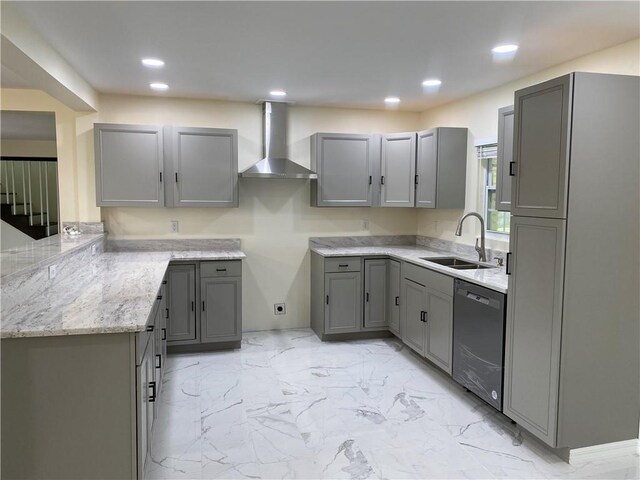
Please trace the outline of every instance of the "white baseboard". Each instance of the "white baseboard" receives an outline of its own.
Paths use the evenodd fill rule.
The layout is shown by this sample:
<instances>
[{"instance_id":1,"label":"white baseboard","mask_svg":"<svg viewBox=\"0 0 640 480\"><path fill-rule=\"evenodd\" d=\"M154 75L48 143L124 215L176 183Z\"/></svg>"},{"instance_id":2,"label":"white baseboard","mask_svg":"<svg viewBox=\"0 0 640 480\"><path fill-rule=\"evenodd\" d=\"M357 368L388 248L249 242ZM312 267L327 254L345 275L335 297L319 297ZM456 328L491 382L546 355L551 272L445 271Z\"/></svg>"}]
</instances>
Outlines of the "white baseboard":
<instances>
[{"instance_id":1,"label":"white baseboard","mask_svg":"<svg viewBox=\"0 0 640 480\"><path fill-rule=\"evenodd\" d=\"M572 464L579 464L595 460L636 453L640 453L640 441L636 439L629 440L573 449L568 449L565 460Z\"/></svg>"}]
</instances>

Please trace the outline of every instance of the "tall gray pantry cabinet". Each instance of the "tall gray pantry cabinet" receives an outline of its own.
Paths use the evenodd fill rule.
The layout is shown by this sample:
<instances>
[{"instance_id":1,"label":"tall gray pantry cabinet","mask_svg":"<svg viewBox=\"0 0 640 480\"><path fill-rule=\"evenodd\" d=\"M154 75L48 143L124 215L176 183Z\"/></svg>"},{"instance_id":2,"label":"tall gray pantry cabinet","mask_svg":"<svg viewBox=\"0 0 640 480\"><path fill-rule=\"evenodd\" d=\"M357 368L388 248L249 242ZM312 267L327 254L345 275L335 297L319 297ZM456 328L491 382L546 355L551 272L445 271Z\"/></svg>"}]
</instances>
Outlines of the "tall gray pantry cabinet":
<instances>
[{"instance_id":1,"label":"tall gray pantry cabinet","mask_svg":"<svg viewBox=\"0 0 640 480\"><path fill-rule=\"evenodd\" d=\"M506 332L504 413L552 447L576 448L638 438L639 373L640 258L638 249L640 206L639 178L640 84L638 77L584 73L573 73L516 92L514 110L514 162L511 204L512 219L507 271L510 275Z\"/></svg>"}]
</instances>

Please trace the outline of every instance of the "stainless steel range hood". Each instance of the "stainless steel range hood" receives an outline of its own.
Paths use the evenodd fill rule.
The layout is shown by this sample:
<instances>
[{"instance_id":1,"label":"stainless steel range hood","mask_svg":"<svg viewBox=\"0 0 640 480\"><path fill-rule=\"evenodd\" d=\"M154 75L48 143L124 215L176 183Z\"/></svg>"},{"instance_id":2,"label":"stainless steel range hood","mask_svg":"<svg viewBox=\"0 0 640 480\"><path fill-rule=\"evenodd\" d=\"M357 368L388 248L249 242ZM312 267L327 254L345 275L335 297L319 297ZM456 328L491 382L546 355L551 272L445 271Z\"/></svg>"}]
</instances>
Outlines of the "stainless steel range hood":
<instances>
[{"instance_id":1,"label":"stainless steel range hood","mask_svg":"<svg viewBox=\"0 0 640 480\"><path fill-rule=\"evenodd\" d=\"M284 103L265 101L263 105L263 152L264 158L239 174L240 177L263 178L309 179L317 179L317 174L287 158L287 117L288 105Z\"/></svg>"}]
</instances>

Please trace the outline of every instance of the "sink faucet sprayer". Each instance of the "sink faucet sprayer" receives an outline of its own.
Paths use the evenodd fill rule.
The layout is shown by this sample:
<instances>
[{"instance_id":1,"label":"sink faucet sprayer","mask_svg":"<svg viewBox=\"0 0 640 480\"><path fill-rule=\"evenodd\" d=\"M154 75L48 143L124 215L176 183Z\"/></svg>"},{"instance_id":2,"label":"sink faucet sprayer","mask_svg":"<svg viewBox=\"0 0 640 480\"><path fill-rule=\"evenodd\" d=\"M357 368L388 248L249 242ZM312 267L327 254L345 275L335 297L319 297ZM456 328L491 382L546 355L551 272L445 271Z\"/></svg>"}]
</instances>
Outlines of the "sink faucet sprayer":
<instances>
[{"instance_id":1,"label":"sink faucet sprayer","mask_svg":"<svg viewBox=\"0 0 640 480\"><path fill-rule=\"evenodd\" d=\"M455 234L457 236L462 236L462 226L465 219L470 216L474 216L478 218L480 222L481 228L481 244L482 245L478 246L478 240L476 237L475 245L475 249L478 253L480 261L486 262L485 239L485 226L483 217L479 214L475 212L470 212L462 217L459 222Z\"/></svg>"}]
</instances>

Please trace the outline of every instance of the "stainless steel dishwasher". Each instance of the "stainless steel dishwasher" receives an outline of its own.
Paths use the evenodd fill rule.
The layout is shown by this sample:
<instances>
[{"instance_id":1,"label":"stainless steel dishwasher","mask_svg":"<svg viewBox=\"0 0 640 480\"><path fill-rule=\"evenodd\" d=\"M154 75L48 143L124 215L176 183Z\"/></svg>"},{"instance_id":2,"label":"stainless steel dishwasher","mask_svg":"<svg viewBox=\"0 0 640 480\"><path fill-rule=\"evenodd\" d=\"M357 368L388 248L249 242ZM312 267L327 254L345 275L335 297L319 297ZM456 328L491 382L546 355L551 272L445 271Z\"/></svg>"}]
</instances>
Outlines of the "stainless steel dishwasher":
<instances>
[{"instance_id":1,"label":"stainless steel dishwasher","mask_svg":"<svg viewBox=\"0 0 640 480\"><path fill-rule=\"evenodd\" d=\"M453 379L497 409L502 411L504 355L505 307L507 295L457 279L455 283L453 340Z\"/></svg>"}]
</instances>

